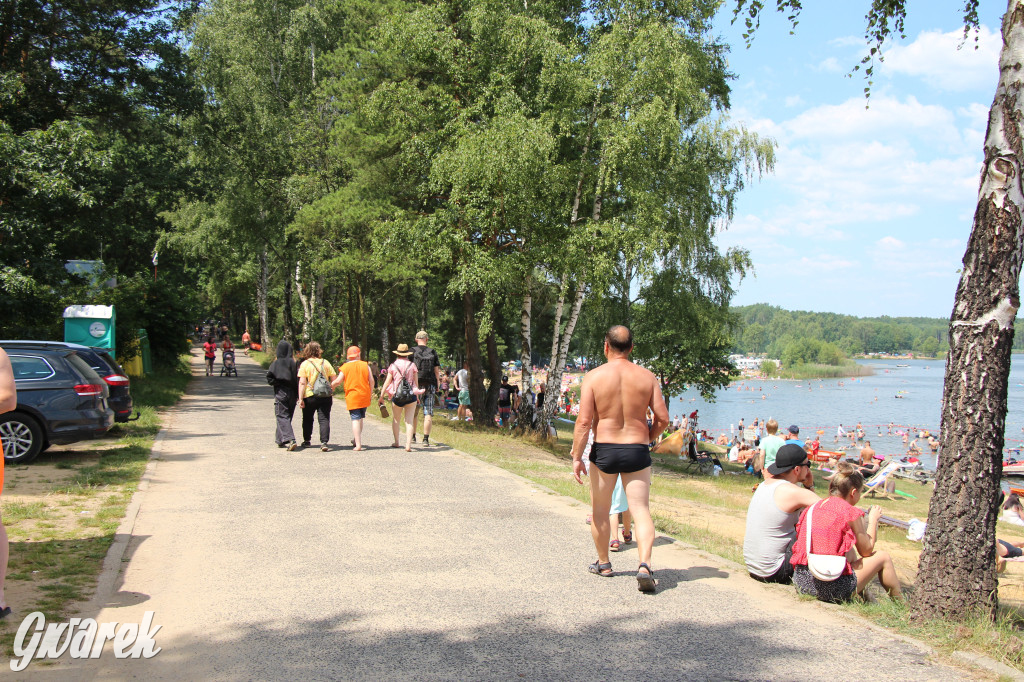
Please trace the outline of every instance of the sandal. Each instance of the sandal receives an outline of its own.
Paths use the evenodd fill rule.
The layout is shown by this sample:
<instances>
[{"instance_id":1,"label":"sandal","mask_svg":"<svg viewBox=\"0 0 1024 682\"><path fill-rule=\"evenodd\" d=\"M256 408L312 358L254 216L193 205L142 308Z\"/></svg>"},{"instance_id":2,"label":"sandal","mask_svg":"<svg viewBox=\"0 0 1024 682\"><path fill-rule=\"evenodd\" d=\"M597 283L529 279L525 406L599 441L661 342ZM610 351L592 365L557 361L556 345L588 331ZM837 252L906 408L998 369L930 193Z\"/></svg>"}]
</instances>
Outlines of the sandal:
<instances>
[{"instance_id":1,"label":"sandal","mask_svg":"<svg viewBox=\"0 0 1024 682\"><path fill-rule=\"evenodd\" d=\"M638 590L642 592L649 593L655 592L656 584L653 576L653 572L646 563L641 563L638 568L637 572ZM642 568L647 573L641 573Z\"/></svg>"},{"instance_id":2,"label":"sandal","mask_svg":"<svg viewBox=\"0 0 1024 682\"><path fill-rule=\"evenodd\" d=\"M598 560L588 566L588 571L594 574L604 577L612 577L613 575L612 566L610 562L602 563Z\"/></svg>"},{"instance_id":3,"label":"sandal","mask_svg":"<svg viewBox=\"0 0 1024 682\"><path fill-rule=\"evenodd\" d=\"M617 539L611 541L609 546L610 546L611 551L615 551L616 552L620 551L620 541Z\"/></svg>"},{"instance_id":4,"label":"sandal","mask_svg":"<svg viewBox=\"0 0 1024 682\"><path fill-rule=\"evenodd\" d=\"M633 534L630 532L626 532L624 531L622 535L623 535L623 543L628 544L632 542L633 538Z\"/></svg>"}]
</instances>

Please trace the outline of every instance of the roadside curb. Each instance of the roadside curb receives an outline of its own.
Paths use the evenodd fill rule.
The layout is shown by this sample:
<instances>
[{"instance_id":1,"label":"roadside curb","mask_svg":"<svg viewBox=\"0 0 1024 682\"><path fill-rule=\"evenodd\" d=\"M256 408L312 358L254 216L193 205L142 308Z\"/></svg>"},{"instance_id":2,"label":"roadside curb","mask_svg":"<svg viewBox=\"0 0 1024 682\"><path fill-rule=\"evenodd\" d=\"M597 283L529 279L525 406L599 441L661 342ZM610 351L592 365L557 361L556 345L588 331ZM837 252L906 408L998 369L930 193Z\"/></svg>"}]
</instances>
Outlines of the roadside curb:
<instances>
[{"instance_id":1,"label":"roadside curb","mask_svg":"<svg viewBox=\"0 0 1024 682\"><path fill-rule=\"evenodd\" d=\"M115 534L114 539L104 559L95 590L91 598L79 607L79 613L86 612L97 613L106 607L117 590L124 558L134 536L134 528L145 493L153 479L161 451L161 446L171 425L173 415L181 401L165 413L162 426L153 441L148 461L137 488L128 504L125 514Z\"/></svg>"}]
</instances>

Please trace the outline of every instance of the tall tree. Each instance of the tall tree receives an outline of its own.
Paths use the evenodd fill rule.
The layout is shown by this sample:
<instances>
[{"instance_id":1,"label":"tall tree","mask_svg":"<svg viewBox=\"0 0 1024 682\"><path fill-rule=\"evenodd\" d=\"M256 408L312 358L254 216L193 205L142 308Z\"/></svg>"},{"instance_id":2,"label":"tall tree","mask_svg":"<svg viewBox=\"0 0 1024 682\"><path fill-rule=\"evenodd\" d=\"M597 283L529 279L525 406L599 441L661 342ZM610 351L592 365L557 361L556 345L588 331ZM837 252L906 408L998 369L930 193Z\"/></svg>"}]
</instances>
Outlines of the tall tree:
<instances>
[{"instance_id":1,"label":"tall tree","mask_svg":"<svg viewBox=\"0 0 1024 682\"><path fill-rule=\"evenodd\" d=\"M947 359L942 405L940 445L943 455L939 460L935 493L931 501L912 610L916 618L942 617L959 621L982 612L994 617L999 603L995 570L995 536L1010 363L1016 313L1020 306L1019 282L1024 254L1024 227L1020 218L1024 207L1024 93L1024 79L1019 56L1024 49L1024 0L1008 0L1001 30L1000 78L989 114L978 199L949 326L950 351ZM906 11L906 0L873 0L866 18L870 53L862 61L869 79L884 42L894 34L901 35ZM737 0L736 14L745 13L748 32L756 28L762 2ZM966 0L964 7L965 30L978 27L978 0ZM801 8L801 0L777 0L777 10L789 13L794 25Z\"/></svg>"},{"instance_id":2,"label":"tall tree","mask_svg":"<svg viewBox=\"0 0 1024 682\"><path fill-rule=\"evenodd\" d=\"M667 252L688 252L697 244L709 243L718 222L731 217L734 197L751 171L772 166L773 147L741 128L729 127L720 117L729 104L724 47L711 36L710 23L719 3L711 2L655 4L617 1L591 5L594 19L573 63L577 101L565 129L569 131L561 148L566 150L563 161L573 185L564 205L567 227L558 256L547 266L559 288L547 391L557 396L572 339L589 288L606 289L616 262L624 262L629 273L650 273ZM543 423L552 420L557 401L545 402Z\"/></svg>"},{"instance_id":3,"label":"tall tree","mask_svg":"<svg viewBox=\"0 0 1024 682\"><path fill-rule=\"evenodd\" d=\"M179 162L184 155L179 120L202 102L181 44L182 29L197 4L188 0L115 0L107 2L53 1L6 2L0 10L0 265L0 314L9 335L51 336L57 333L62 305L94 301L96 292L69 279L63 264L72 259L102 260L109 274L128 278L148 270L161 225L158 215L192 181ZM125 316L117 337L127 339L146 318ZM166 277L163 286L176 291L181 282Z\"/></svg>"}]
</instances>

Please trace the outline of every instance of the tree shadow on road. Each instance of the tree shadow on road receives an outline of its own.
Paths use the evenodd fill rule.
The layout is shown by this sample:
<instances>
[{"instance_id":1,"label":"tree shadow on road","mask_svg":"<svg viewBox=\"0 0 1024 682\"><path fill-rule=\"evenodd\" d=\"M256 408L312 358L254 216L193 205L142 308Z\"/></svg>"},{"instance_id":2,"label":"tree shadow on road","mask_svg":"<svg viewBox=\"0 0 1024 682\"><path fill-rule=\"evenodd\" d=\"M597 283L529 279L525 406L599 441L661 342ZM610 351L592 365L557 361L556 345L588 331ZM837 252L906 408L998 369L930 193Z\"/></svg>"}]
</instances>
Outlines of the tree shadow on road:
<instances>
[{"instance_id":1,"label":"tree shadow on road","mask_svg":"<svg viewBox=\"0 0 1024 682\"><path fill-rule=\"evenodd\" d=\"M809 652L794 639L775 636L758 620L738 619L723 625L683 618L653 627L636 617L613 616L581 626L558 626L547 623L551 615L540 611L472 627L456 622L430 626L409 625L385 632L376 613L368 619L358 612L340 611L335 617L282 622L268 609L266 623L206 632L202 641L193 636L179 638L163 630L155 638L163 651L153 659L116 661L108 648L100 662L107 673L152 679L292 679L315 680L360 679L391 680L508 679L610 680L615 679L673 680L774 679L783 671L795 671L789 662L806 660ZM806 669L792 677L806 678L814 671ZM819 670L823 678L840 671ZM84 665L74 660L72 668Z\"/></svg>"}]
</instances>

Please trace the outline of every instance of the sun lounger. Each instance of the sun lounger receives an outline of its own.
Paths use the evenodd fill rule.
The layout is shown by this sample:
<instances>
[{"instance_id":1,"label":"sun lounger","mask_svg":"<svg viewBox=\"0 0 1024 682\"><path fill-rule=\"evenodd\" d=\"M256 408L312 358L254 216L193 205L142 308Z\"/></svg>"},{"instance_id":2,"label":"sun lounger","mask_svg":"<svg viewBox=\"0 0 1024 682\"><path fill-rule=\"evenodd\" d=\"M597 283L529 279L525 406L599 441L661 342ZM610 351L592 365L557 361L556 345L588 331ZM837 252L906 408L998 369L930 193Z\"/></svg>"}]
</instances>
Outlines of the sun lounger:
<instances>
[{"instance_id":1,"label":"sun lounger","mask_svg":"<svg viewBox=\"0 0 1024 682\"><path fill-rule=\"evenodd\" d=\"M887 490L887 483L892 477L893 473L902 467L904 463L897 461L890 461L883 466L880 470L865 483L865 490L868 495L875 495L884 496L889 499L893 499L893 491Z\"/></svg>"}]
</instances>

